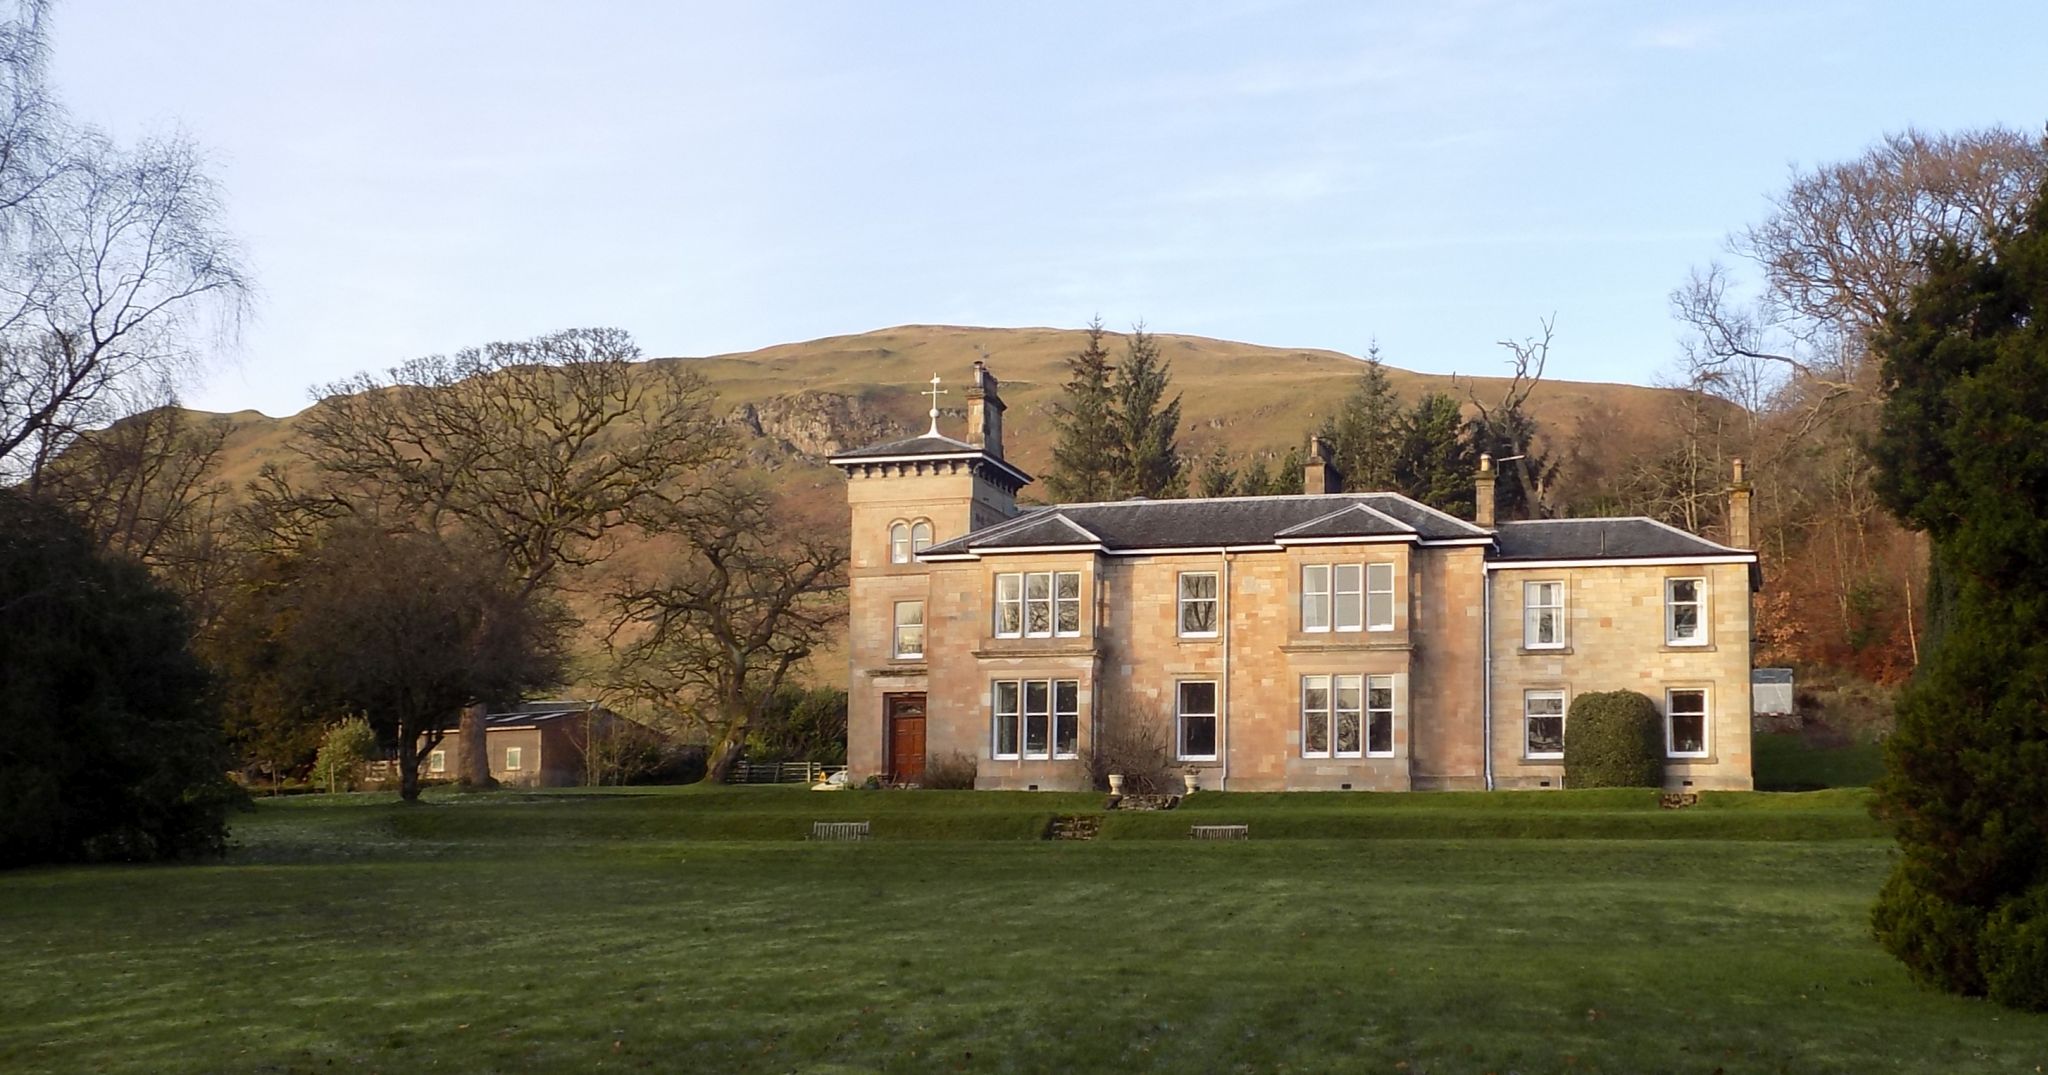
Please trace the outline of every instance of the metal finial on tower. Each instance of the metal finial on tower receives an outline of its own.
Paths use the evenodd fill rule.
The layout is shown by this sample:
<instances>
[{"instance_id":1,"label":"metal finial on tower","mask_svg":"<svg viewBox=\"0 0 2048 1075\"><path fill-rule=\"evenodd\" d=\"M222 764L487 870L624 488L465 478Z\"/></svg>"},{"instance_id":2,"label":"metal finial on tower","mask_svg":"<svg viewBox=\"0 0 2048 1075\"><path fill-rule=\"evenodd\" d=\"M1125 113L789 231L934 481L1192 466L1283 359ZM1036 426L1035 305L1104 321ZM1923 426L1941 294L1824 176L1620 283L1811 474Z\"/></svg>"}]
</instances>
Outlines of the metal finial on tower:
<instances>
[{"instance_id":1,"label":"metal finial on tower","mask_svg":"<svg viewBox=\"0 0 2048 1075\"><path fill-rule=\"evenodd\" d=\"M924 393L932 397L929 413L931 424L927 436L938 436L937 422L939 416L938 397L948 393L940 389L941 378L935 373L931 381L932 388Z\"/></svg>"}]
</instances>

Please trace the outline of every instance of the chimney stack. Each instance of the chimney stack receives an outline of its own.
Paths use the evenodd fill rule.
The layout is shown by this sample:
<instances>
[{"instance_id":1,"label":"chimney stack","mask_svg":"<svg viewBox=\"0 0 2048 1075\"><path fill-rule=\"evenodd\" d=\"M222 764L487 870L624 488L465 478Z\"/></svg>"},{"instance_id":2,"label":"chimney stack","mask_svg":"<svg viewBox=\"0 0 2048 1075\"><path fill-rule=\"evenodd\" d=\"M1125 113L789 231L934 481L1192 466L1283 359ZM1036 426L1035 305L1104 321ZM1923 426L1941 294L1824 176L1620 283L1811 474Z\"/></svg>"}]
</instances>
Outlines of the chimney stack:
<instances>
[{"instance_id":1,"label":"chimney stack","mask_svg":"<svg viewBox=\"0 0 2048 1075\"><path fill-rule=\"evenodd\" d=\"M1751 504L1752 488L1745 475L1744 462L1737 457L1732 464L1733 478L1729 492L1727 543L1735 548L1748 549L1753 548L1751 525Z\"/></svg>"},{"instance_id":2,"label":"chimney stack","mask_svg":"<svg viewBox=\"0 0 2048 1075\"><path fill-rule=\"evenodd\" d=\"M1478 472L1475 478L1475 525L1492 530L1496 524L1495 486L1497 478L1492 455L1481 453Z\"/></svg>"},{"instance_id":3,"label":"chimney stack","mask_svg":"<svg viewBox=\"0 0 2048 1075\"><path fill-rule=\"evenodd\" d=\"M998 393L999 382L983 361L977 360L974 364L972 377L966 396L968 403L968 442L999 460L1003 458L1002 437L1002 415L1006 407Z\"/></svg>"},{"instance_id":4,"label":"chimney stack","mask_svg":"<svg viewBox=\"0 0 2048 1075\"><path fill-rule=\"evenodd\" d=\"M1304 465L1304 493L1311 495L1322 495L1342 492L1342 473L1333 465L1331 447L1321 436L1314 436L1310 441L1308 458Z\"/></svg>"}]
</instances>

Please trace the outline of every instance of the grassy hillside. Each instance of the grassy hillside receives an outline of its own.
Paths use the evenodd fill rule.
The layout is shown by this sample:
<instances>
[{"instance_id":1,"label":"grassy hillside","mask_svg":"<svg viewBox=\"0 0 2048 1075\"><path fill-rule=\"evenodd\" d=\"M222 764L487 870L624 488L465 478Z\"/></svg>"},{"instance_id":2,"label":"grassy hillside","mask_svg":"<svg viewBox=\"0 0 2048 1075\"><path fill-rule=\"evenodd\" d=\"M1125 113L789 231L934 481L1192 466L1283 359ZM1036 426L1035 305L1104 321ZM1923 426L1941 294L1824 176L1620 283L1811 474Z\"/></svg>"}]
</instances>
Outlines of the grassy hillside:
<instances>
[{"instance_id":1,"label":"grassy hillside","mask_svg":"<svg viewBox=\"0 0 2048 1075\"><path fill-rule=\"evenodd\" d=\"M926 400L919 395L934 372L945 378L950 393L942 402L941 430L957 436L964 428L962 389L971 363L985 351L1009 406L1006 434L1011 461L1036 474L1048 465L1051 442L1049 409L1065 379L1064 362L1084 341L1079 330L906 326L781 345L739 354L654 359L659 363L682 363L702 372L719 395L722 411L779 400L801 404L822 394L856 400L901 435L924 428ZM1331 351L1281 348L1165 333L1158 338L1183 398L1183 451L1194 456L1220 445L1234 451L1278 454L1302 440L1349 390L1360 366L1356 358ZM1644 442L1660 439L1673 395L1662 388L1552 380L1539 387L1529 404L1555 446L1585 445L1595 459L1635 454ZM290 462L287 442L296 420L243 411L229 416L236 426L226 461L226 478L237 483L252 476L264 461ZM1429 390L1496 400L1506 383L1498 377L1423 375L1390 367L1389 377L1400 396L1410 400ZM1500 355L1483 353L1471 357L1474 372L1501 370ZM815 457L790 460L802 471L833 476ZM1581 438L1580 433L1597 428L1598 438Z\"/></svg>"},{"instance_id":2,"label":"grassy hillside","mask_svg":"<svg viewBox=\"0 0 2048 1075\"><path fill-rule=\"evenodd\" d=\"M923 431L928 400L919 394L935 372L946 381L940 430L958 436L965 430L963 389L972 363L983 354L1003 383L1007 456L1030 473L1044 473L1053 444L1050 410L1066 377L1064 363L1085 341L1080 330L906 326L782 345L739 354L654 359L654 363L680 363L702 372L718 396L718 409L747 438L749 455L790 499L828 526L844 523L843 481L822 457L875 440ZM1331 351L1278 348L1198 337L1161 334L1158 339L1183 402L1182 451L1192 459L1218 447L1275 458L1303 440L1351 389L1359 370L1358 359ZM1661 441L1675 397L1668 389L1552 380L1538 387L1529 404L1554 454L1575 457L1565 476L1609 473ZM227 416L234 426L223 459L223 478L238 488L269 462L295 466L289 443L298 420L244 411ZM1500 377L1425 375L1389 367L1389 379L1404 401L1434 390L1496 402L1506 386ZM616 565L636 571L656 566L657 551L628 544L616 556ZM1501 371L1504 351L1470 356L1475 371ZM818 662L821 681L836 682L837 653ZM1122 354L1121 336L1109 343L1113 357ZM751 409L754 422L737 421Z\"/></svg>"}]
</instances>

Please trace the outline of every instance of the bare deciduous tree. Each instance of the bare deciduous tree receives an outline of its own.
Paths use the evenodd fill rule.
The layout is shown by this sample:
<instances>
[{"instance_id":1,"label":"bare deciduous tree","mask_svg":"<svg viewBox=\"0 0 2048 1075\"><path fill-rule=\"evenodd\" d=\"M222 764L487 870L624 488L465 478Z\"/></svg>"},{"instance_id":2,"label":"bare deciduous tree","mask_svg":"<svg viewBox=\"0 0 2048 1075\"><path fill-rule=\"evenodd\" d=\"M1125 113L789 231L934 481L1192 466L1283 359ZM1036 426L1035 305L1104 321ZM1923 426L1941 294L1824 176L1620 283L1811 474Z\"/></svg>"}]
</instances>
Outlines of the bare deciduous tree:
<instances>
[{"instance_id":1,"label":"bare deciduous tree","mask_svg":"<svg viewBox=\"0 0 2048 1075\"><path fill-rule=\"evenodd\" d=\"M43 492L68 510L91 533L98 547L139 560L183 597L203 628L217 606L218 593L232 567L222 548L228 487L218 476L219 459L231 427L224 417L199 418L170 403L81 436L44 470L40 480Z\"/></svg>"},{"instance_id":2,"label":"bare deciduous tree","mask_svg":"<svg viewBox=\"0 0 2048 1075\"><path fill-rule=\"evenodd\" d=\"M39 474L78 434L159 401L169 384L198 364L202 338L237 323L251 288L221 225L218 192L196 147L180 138L158 139L125 149L94 130L72 124L43 88L44 3L19 4L16 18L0 24L0 479L35 483Z\"/></svg>"},{"instance_id":3,"label":"bare deciduous tree","mask_svg":"<svg viewBox=\"0 0 2048 1075\"><path fill-rule=\"evenodd\" d=\"M764 493L735 477L717 482L645 523L650 531L676 539L682 547L683 563L667 579L649 585L629 585L612 594L615 613L611 636L620 686L668 713L691 717L705 729L710 740L707 780L724 780L752 728L792 669L809 658L844 617L846 547L842 540L788 526Z\"/></svg>"},{"instance_id":4,"label":"bare deciduous tree","mask_svg":"<svg viewBox=\"0 0 2048 1075\"><path fill-rule=\"evenodd\" d=\"M381 377L365 373L321 388L322 401L303 416L300 448L320 470L328 511L344 503L409 520L431 533L458 526L495 548L509 577L527 594L549 585L558 570L587 566L602 557L604 536L677 491L692 473L730 453L729 435L710 413L711 396L700 376L678 365L639 363L640 350L623 330L600 328L563 332L523 342L494 344L410 361Z\"/></svg>"},{"instance_id":5,"label":"bare deciduous tree","mask_svg":"<svg viewBox=\"0 0 2048 1075\"><path fill-rule=\"evenodd\" d=\"M1796 171L1761 222L1731 235L1728 248L1758 274L1752 296L1729 268L1717 264L1697 271L1671 295L1674 314L1691 329L1682 358L1689 379L1748 409L1742 451L1755 465L1756 543L1787 585L1800 589L1799 610L1833 607L1836 630L1804 634L1813 646L1862 656L1855 606L1882 592L1887 600L1911 600L1913 573L1898 574L1899 545L1909 540L1877 510L1871 469L1862 447L1874 430L1886 389L1870 356L1873 336L1904 304L1924 274L1924 251L1939 240L1974 250L2014 223L2048 174L2048 144L2036 136L1997 128L1945 135L1908 131L1888 136L1852 160ZM1910 652L1913 631L1909 621L1899 646Z\"/></svg>"},{"instance_id":6,"label":"bare deciduous tree","mask_svg":"<svg viewBox=\"0 0 2048 1075\"><path fill-rule=\"evenodd\" d=\"M1521 513L1536 519L1552 515L1550 492L1558 469L1534 448L1536 424L1525 409L1526 401L1541 383L1554 337L1554 317L1540 321L1541 334L1519 340L1504 339L1497 342L1510 353L1511 376L1497 400L1482 399L1476 387L1468 386L1466 396L1477 412L1471 424L1477 446L1507 464L1502 471L1513 479L1499 490L1498 505L1502 519Z\"/></svg>"},{"instance_id":7,"label":"bare deciduous tree","mask_svg":"<svg viewBox=\"0 0 2048 1075\"><path fill-rule=\"evenodd\" d=\"M1695 329L1696 360L1703 363L1759 359L1780 365L1785 379L1811 381L1820 391L1807 393L1809 410L1877 389L1867 359L1867 338L1887 317L1901 309L1923 274L1923 255L1930 243L1945 239L1975 250L2015 223L2048 174L2048 141L2001 127L1955 134L1928 134L1911 129L1888 136L1856 159L1795 173L1765 219L1730 236L1729 249L1761 271L1761 293L1749 304L1730 298L1730 273L1718 264L1697 272L1671 297L1676 314Z\"/></svg>"}]
</instances>

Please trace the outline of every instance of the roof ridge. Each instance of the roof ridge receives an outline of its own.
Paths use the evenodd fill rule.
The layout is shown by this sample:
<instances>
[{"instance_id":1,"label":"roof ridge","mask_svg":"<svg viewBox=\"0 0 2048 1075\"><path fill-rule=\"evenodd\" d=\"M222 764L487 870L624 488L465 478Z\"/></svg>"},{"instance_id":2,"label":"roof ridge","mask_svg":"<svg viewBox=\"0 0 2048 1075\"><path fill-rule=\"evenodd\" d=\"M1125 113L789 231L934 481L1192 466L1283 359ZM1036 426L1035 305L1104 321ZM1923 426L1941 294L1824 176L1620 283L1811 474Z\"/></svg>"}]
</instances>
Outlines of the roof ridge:
<instances>
[{"instance_id":1,"label":"roof ridge","mask_svg":"<svg viewBox=\"0 0 2048 1075\"><path fill-rule=\"evenodd\" d=\"M1382 491L1363 495L1379 497L1392 497L1427 513L1435 515L1458 526L1482 535L1489 533L1487 529L1469 521L1461 519L1447 512L1395 491Z\"/></svg>"},{"instance_id":2,"label":"roof ridge","mask_svg":"<svg viewBox=\"0 0 2048 1075\"><path fill-rule=\"evenodd\" d=\"M970 537L993 537L1034 521L1054 510L1047 505L1024 510L1021 514L980 529L972 529L962 534L944 541L935 543L927 548L937 548L963 541Z\"/></svg>"},{"instance_id":3,"label":"roof ridge","mask_svg":"<svg viewBox=\"0 0 2048 1075\"><path fill-rule=\"evenodd\" d=\"M1622 517L1622 518L1644 521L1673 532L1685 537L1719 549L1723 549L1732 552L1752 552L1756 550L1740 549L1720 543L1653 518L1645 516Z\"/></svg>"},{"instance_id":4,"label":"roof ridge","mask_svg":"<svg viewBox=\"0 0 2048 1075\"><path fill-rule=\"evenodd\" d=\"M1100 543L1102 539L1099 535L1095 534L1068 517L1062 512L1055 509L1051 517L1065 524L1071 529L1080 534L1089 540Z\"/></svg>"},{"instance_id":5,"label":"roof ridge","mask_svg":"<svg viewBox=\"0 0 2048 1075\"><path fill-rule=\"evenodd\" d=\"M1047 506L1061 508L1092 508L1171 503L1222 503L1242 501L1262 501L1308 499L1338 500L1391 494L1369 493L1334 493L1311 494L1297 494L1232 496L1222 497L1200 497L1128 498L1120 500L1062 503Z\"/></svg>"},{"instance_id":6,"label":"roof ridge","mask_svg":"<svg viewBox=\"0 0 2048 1075\"><path fill-rule=\"evenodd\" d=\"M1410 533L1419 535L1420 531L1415 527L1391 516L1377 508L1367 503L1361 503L1356 506L1364 511L1377 516L1397 527Z\"/></svg>"},{"instance_id":7,"label":"roof ridge","mask_svg":"<svg viewBox=\"0 0 2048 1075\"><path fill-rule=\"evenodd\" d=\"M1323 523L1328 522L1348 513L1359 512L1378 519L1400 530L1410 534L1420 534L1417 529L1374 508L1369 504L1362 501L1355 501L1348 505L1276 532L1273 537L1280 538L1309 529Z\"/></svg>"}]
</instances>

